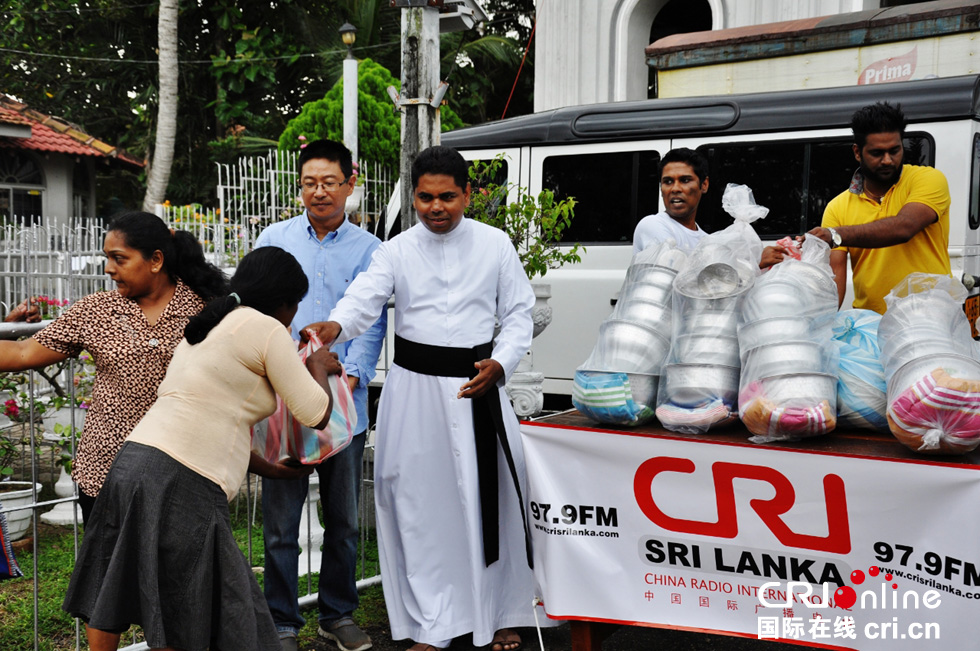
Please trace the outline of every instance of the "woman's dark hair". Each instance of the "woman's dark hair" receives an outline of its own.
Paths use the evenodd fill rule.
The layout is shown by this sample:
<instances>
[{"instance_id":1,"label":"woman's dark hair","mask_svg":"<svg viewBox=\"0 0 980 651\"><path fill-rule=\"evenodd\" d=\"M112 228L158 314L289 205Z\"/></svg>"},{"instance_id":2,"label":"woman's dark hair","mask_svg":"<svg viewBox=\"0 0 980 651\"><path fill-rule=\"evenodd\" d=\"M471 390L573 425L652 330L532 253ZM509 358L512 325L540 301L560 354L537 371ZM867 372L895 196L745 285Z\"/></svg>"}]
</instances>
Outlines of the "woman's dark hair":
<instances>
[{"instance_id":1,"label":"woman's dark hair","mask_svg":"<svg viewBox=\"0 0 980 651\"><path fill-rule=\"evenodd\" d=\"M240 305L250 307L270 316L282 306L298 304L308 291L309 282L299 262L289 253L279 247L267 246L252 251L241 260L230 282L230 290L239 296ZM185 329L185 336L190 344L200 343L222 319L239 305L239 300L230 294L213 300L196 316L192 317Z\"/></svg>"},{"instance_id":2,"label":"woman's dark hair","mask_svg":"<svg viewBox=\"0 0 980 651\"><path fill-rule=\"evenodd\" d=\"M175 282L179 279L189 286L198 296L207 301L227 293L227 280L219 269L205 260L203 249L195 237L187 231L180 230L172 231L158 216L145 212L125 212L114 217L109 223L108 231L115 231L123 235L127 246L140 251L143 258L149 260L155 251L161 251L164 261L163 266L171 280Z\"/></svg>"}]
</instances>

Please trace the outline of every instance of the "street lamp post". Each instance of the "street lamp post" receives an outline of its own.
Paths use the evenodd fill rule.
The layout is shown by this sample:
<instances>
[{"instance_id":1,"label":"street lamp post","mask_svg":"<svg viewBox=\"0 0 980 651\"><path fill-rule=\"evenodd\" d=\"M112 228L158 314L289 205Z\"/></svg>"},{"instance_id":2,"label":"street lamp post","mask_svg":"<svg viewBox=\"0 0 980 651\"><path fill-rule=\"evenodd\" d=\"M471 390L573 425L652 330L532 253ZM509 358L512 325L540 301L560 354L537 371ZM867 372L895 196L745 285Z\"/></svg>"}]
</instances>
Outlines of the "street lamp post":
<instances>
[{"instance_id":1,"label":"street lamp post","mask_svg":"<svg viewBox=\"0 0 980 651\"><path fill-rule=\"evenodd\" d=\"M358 131L357 124L358 102L358 64L353 55L352 48L355 42L357 29L350 22L345 22L339 29L343 42L347 47L347 55L343 64L343 130L345 143L350 150L354 161L358 161Z\"/></svg>"}]
</instances>

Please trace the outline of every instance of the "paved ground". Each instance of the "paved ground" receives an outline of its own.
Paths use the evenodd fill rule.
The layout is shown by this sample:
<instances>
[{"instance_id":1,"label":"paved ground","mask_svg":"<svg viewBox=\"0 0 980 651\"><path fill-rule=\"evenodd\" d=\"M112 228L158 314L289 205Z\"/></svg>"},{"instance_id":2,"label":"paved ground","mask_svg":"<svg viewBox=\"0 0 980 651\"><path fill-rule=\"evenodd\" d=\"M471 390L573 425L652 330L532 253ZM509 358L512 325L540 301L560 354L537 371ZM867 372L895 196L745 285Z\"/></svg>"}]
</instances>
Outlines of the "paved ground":
<instances>
[{"instance_id":1,"label":"paved ground","mask_svg":"<svg viewBox=\"0 0 980 651\"><path fill-rule=\"evenodd\" d=\"M767 641L637 627L618 627L604 642L602 651L783 651L789 648L799 649L801 647ZM542 634L544 646L539 645L536 629L519 629L524 641L523 651L567 651L571 649L570 633L567 624L556 628L543 629ZM406 651L410 643L392 641L389 633L386 629L375 627L367 629L374 643L374 651ZM301 642L300 647L301 651L336 651L336 646L321 641ZM459 638L450 647L451 651L470 651L476 649L469 638Z\"/></svg>"}]
</instances>

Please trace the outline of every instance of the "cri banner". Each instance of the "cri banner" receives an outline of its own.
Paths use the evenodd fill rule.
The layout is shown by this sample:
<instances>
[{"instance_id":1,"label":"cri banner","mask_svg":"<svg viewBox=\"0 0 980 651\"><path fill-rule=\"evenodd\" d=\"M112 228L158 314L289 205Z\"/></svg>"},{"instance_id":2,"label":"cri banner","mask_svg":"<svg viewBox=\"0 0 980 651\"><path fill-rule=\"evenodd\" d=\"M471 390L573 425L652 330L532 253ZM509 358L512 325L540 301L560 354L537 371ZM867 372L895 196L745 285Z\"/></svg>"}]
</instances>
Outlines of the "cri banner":
<instances>
[{"instance_id":1,"label":"cri banner","mask_svg":"<svg viewBox=\"0 0 980 651\"><path fill-rule=\"evenodd\" d=\"M536 573L546 612L554 618L642 624L715 631L833 649L980 649L975 629L980 597L980 466L854 457L616 432L522 423L528 479L528 504Z\"/></svg>"}]
</instances>

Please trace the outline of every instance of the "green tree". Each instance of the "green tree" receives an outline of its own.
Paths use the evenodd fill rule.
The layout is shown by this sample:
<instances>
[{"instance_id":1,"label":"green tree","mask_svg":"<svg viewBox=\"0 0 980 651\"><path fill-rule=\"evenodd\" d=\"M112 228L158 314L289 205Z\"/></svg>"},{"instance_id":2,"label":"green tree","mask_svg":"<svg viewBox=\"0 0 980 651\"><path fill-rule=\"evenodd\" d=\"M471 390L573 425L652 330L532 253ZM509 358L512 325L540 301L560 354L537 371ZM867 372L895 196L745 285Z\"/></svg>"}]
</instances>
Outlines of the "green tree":
<instances>
[{"instance_id":1,"label":"green tree","mask_svg":"<svg viewBox=\"0 0 980 651\"><path fill-rule=\"evenodd\" d=\"M153 210L155 205L164 202L169 178L171 174L177 128L177 112L179 91L178 76L179 63L177 50L178 38L178 0L160 0L158 30L159 107L156 129L153 159L148 171L147 190L143 200L143 210L149 212Z\"/></svg>"},{"instance_id":2,"label":"green tree","mask_svg":"<svg viewBox=\"0 0 980 651\"><path fill-rule=\"evenodd\" d=\"M399 81L384 67L370 59L362 59L358 66L358 147L361 158L382 164L397 173L400 148L400 116L387 93L388 86L400 87ZM343 140L343 80L339 79L322 99L306 104L300 114L288 123L279 140L279 149L296 149L303 143L298 137L303 136L308 140L325 138ZM462 127L462 122L452 109L444 105L441 109L442 131Z\"/></svg>"},{"instance_id":3,"label":"green tree","mask_svg":"<svg viewBox=\"0 0 980 651\"><path fill-rule=\"evenodd\" d=\"M216 185L215 160L226 161L250 147L278 140L287 124L307 103L323 98L339 78L346 49L341 43L338 28L347 19L359 28L355 54L367 54L391 71L400 65L400 9L390 9L388 0L180 0L178 25L179 77L178 128L172 172L165 196L175 203L207 202ZM93 135L140 155L151 154L159 107L157 37L158 2L147 0L8 0L0 6L0 89L38 110L68 120ZM466 124L499 118L514 79L533 20L533 0L481 0L493 17L483 37L475 30L443 38L443 76L450 78L449 104ZM132 208L141 204L146 179L127 172L100 172L99 184ZM507 115L530 111L531 69L526 64ZM460 124L444 110L443 122L447 127Z\"/></svg>"},{"instance_id":4,"label":"green tree","mask_svg":"<svg viewBox=\"0 0 980 651\"><path fill-rule=\"evenodd\" d=\"M204 200L213 193L216 182L215 164L208 154L207 144L243 132L249 137L278 138L287 121L310 99L322 97L336 79L329 69L338 68L346 52L337 33L344 0L278 0L275 4L261 0L181 0L178 30L180 100L177 108L179 129L167 197L176 204ZM157 77L157 3L116 0L7 0L0 11L0 89L39 110L69 120L90 133L139 155L148 153L153 142L158 108ZM137 207L143 195L142 178L105 179L128 206Z\"/></svg>"},{"instance_id":5,"label":"green tree","mask_svg":"<svg viewBox=\"0 0 980 651\"><path fill-rule=\"evenodd\" d=\"M533 112L533 43L527 48L534 22L534 0L481 0L481 4L490 16L490 21L476 29L443 35L441 44L442 62L442 75L451 85L446 99L466 124L474 124L500 119L504 114L505 106L507 117Z\"/></svg>"}]
</instances>

